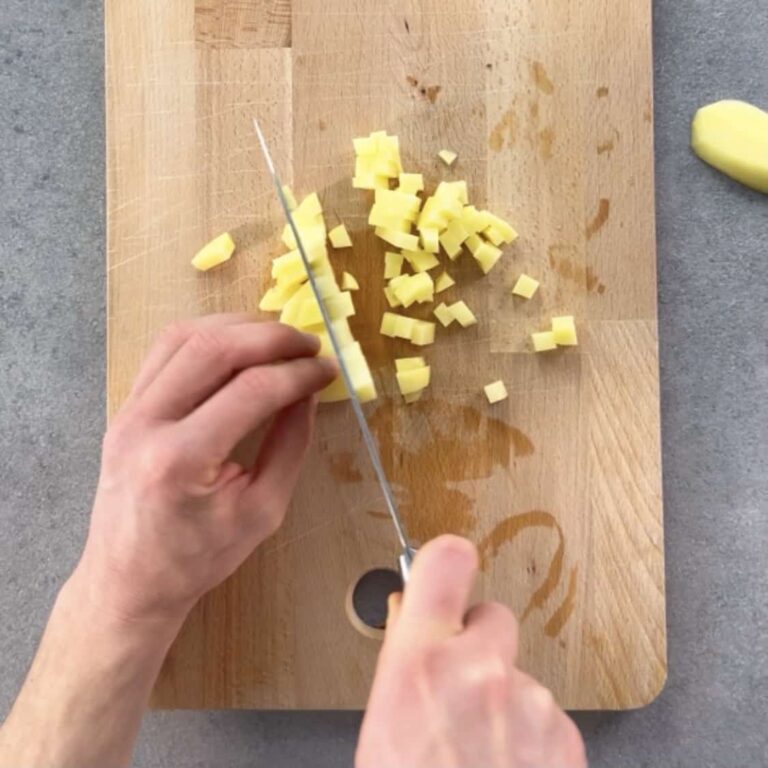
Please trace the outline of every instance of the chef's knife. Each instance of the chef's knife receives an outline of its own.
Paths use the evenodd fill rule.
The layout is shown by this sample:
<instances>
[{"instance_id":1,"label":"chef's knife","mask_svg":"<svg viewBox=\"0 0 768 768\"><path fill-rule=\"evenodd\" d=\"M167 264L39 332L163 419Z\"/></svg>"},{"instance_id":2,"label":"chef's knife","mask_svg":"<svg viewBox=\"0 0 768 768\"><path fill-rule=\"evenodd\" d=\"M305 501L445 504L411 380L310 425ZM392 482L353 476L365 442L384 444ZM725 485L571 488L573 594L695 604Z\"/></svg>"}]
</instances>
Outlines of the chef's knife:
<instances>
[{"instance_id":1,"label":"chef's knife","mask_svg":"<svg viewBox=\"0 0 768 768\"><path fill-rule=\"evenodd\" d=\"M314 274L284 192L265 138L258 121L254 118L254 125L257 136L286 218L294 237L312 289L320 310L333 350L338 362L362 436L371 460L402 549L398 563L403 582L407 583L415 551L411 545L404 525L400 517L390 484L383 467L378 449L365 417L360 401L355 391L350 373L344 359L341 348Z\"/></svg>"}]
</instances>

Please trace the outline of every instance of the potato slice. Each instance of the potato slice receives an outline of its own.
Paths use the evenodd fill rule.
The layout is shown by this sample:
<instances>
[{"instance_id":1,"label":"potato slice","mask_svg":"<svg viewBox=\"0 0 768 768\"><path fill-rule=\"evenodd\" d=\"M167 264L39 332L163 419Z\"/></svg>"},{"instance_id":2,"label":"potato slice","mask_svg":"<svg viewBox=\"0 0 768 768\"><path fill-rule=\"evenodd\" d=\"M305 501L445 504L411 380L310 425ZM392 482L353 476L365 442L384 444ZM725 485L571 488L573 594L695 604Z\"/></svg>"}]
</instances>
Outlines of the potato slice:
<instances>
[{"instance_id":1,"label":"potato slice","mask_svg":"<svg viewBox=\"0 0 768 768\"><path fill-rule=\"evenodd\" d=\"M455 285L455 281L447 272L443 272L435 281L435 293L439 293L444 291Z\"/></svg>"},{"instance_id":2,"label":"potato slice","mask_svg":"<svg viewBox=\"0 0 768 768\"><path fill-rule=\"evenodd\" d=\"M359 290L359 284L355 277L350 273L345 271L342 275L342 289L346 291L352 291Z\"/></svg>"},{"instance_id":3,"label":"potato slice","mask_svg":"<svg viewBox=\"0 0 768 768\"><path fill-rule=\"evenodd\" d=\"M376 227L375 234L387 243L403 250L418 250L418 237L414 235L386 228Z\"/></svg>"},{"instance_id":4,"label":"potato slice","mask_svg":"<svg viewBox=\"0 0 768 768\"><path fill-rule=\"evenodd\" d=\"M384 278L387 280L397 277L401 275L404 259L403 254L387 251L385 254L385 267Z\"/></svg>"},{"instance_id":5,"label":"potato slice","mask_svg":"<svg viewBox=\"0 0 768 768\"><path fill-rule=\"evenodd\" d=\"M406 395L414 394L423 390L429 386L431 377L431 370L429 366L419 368L415 368L410 370L401 371L396 374L398 384L401 394Z\"/></svg>"},{"instance_id":6,"label":"potato slice","mask_svg":"<svg viewBox=\"0 0 768 768\"><path fill-rule=\"evenodd\" d=\"M224 233L213 240L201 249L192 260L192 266L199 271L207 271L229 260L232 256L236 247L234 241L229 233Z\"/></svg>"},{"instance_id":7,"label":"potato slice","mask_svg":"<svg viewBox=\"0 0 768 768\"><path fill-rule=\"evenodd\" d=\"M554 334L552 331L533 333L531 337L535 352L544 352L557 349L557 345Z\"/></svg>"},{"instance_id":8,"label":"potato slice","mask_svg":"<svg viewBox=\"0 0 768 768\"><path fill-rule=\"evenodd\" d=\"M395 364L397 372L412 370L425 367L426 363L424 357L410 357L408 358L400 358L395 360Z\"/></svg>"},{"instance_id":9,"label":"potato slice","mask_svg":"<svg viewBox=\"0 0 768 768\"><path fill-rule=\"evenodd\" d=\"M573 316L552 317L552 331L555 343L559 346L578 346L578 341L575 324L575 320Z\"/></svg>"},{"instance_id":10,"label":"potato slice","mask_svg":"<svg viewBox=\"0 0 768 768\"><path fill-rule=\"evenodd\" d=\"M470 309L464 301L458 301L448 307L455 320L457 320L462 327L466 328L478 323L477 319Z\"/></svg>"},{"instance_id":11,"label":"potato slice","mask_svg":"<svg viewBox=\"0 0 768 768\"><path fill-rule=\"evenodd\" d=\"M413 194L424 190L424 180L422 174L408 173L401 173L399 176L399 182L398 191Z\"/></svg>"},{"instance_id":12,"label":"potato slice","mask_svg":"<svg viewBox=\"0 0 768 768\"><path fill-rule=\"evenodd\" d=\"M439 242L439 229L436 227L430 227L426 226L419 229L421 241L424 251L435 254L439 252L440 243Z\"/></svg>"},{"instance_id":13,"label":"potato slice","mask_svg":"<svg viewBox=\"0 0 768 768\"><path fill-rule=\"evenodd\" d=\"M444 327L450 326L456 319L450 309L445 303L442 303L434 309L433 313Z\"/></svg>"},{"instance_id":14,"label":"potato slice","mask_svg":"<svg viewBox=\"0 0 768 768\"><path fill-rule=\"evenodd\" d=\"M435 324L427 321L414 321L411 333L410 340L414 345L421 346L430 345L434 343L436 326Z\"/></svg>"},{"instance_id":15,"label":"potato slice","mask_svg":"<svg viewBox=\"0 0 768 768\"><path fill-rule=\"evenodd\" d=\"M425 272L436 267L440 264L439 260L435 254L424 251L403 251L403 256L409 263L415 272Z\"/></svg>"},{"instance_id":16,"label":"potato slice","mask_svg":"<svg viewBox=\"0 0 768 768\"><path fill-rule=\"evenodd\" d=\"M458 153L446 149L442 149L438 154L439 158L448 166L452 166L458 157Z\"/></svg>"},{"instance_id":17,"label":"potato slice","mask_svg":"<svg viewBox=\"0 0 768 768\"><path fill-rule=\"evenodd\" d=\"M396 308L402 306L402 303L400 302L392 288L386 285L383 290L388 303L391 308Z\"/></svg>"},{"instance_id":18,"label":"potato slice","mask_svg":"<svg viewBox=\"0 0 768 768\"><path fill-rule=\"evenodd\" d=\"M474 254L475 261L476 259L484 274L487 274L495 267L502 255L502 250L489 243L482 243Z\"/></svg>"}]
</instances>

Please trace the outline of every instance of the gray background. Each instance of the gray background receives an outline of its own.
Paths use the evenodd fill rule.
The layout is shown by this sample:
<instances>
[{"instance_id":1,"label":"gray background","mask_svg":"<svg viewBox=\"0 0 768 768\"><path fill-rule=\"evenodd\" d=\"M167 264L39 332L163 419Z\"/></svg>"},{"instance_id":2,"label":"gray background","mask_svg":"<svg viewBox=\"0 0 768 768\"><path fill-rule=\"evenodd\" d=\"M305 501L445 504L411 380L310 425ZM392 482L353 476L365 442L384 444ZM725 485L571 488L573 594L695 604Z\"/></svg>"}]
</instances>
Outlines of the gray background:
<instances>
[{"instance_id":1,"label":"gray background","mask_svg":"<svg viewBox=\"0 0 768 768\"><path fill-rule=\"evenodd\" d=\"M669 684L656 703L639 713L581 715L593 766L729 766L768 766L768 585L768 504L767 457L768 198L741 188L697 161L688 150L690 117L698 105L724 97L745 98L768 108L768 5L765 0L658 0L655 4L656 150L670 670ZM97 468L104 409L104 160L102 7L100 0L1 0L0 5L0 490L0 713L6 712L22 680L56 590L76 561L83 539ZM296 714L202 712L148 716L134 762L143 768L166 766L350 766L360 715L348 713Z\"/></svg>"}]
</instances>

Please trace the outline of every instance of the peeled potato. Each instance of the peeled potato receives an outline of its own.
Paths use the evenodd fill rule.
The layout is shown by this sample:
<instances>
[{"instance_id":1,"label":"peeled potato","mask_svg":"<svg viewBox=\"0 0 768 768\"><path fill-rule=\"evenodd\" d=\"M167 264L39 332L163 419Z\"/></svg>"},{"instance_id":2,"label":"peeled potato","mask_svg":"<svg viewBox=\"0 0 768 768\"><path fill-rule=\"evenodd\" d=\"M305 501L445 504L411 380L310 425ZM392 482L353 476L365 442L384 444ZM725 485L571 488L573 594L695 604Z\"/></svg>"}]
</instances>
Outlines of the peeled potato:
<instances>
[{"instance_id":1,"label":"peeled potato","mask_svg":"<svg viewBox=\"0 0 768 768\"><path fill-rule=\"evenodd\" d=\"M729 100L715 103L700 109L693 120L692 131L692 148L701 159L735 180L760 192L768 193L768 113L746 102Z\"/></svg>"}]
</instances>

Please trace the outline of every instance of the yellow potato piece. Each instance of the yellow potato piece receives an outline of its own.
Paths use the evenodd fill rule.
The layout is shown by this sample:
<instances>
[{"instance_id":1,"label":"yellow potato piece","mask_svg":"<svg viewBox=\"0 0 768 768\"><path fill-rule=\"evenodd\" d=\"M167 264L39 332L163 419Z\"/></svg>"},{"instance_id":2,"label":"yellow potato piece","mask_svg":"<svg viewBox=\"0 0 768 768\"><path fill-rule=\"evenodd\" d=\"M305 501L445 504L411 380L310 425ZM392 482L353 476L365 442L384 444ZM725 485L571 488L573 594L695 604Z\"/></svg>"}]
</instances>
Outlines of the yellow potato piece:
<instances>
[{"instance_id":1,"label":"yellow potato piece","mask_svg":"<svg viewBox=\"0 0 768 768\"><path fill-rule=\"evenodd\" d=\"M557 345L554 335L552 331L533 333L531 337L535 352L544 352L556 349Z\"/></svg>"},{"instance_id":2,"label":"yellow potato piece","mask_svg":"<svg viewBox=\"0 0 768 768\"><path fill-rule=\"evenodd\" d=\"M379 238L392 245L403 250L418 250L418 237L414 235L385 228L375 227L375 233Z\"/></svg>"},{"instance_id":3,"label":"yellow potato piece","mask_svg":"<svg viewBox=\"0 0 768 768\"><path fill-rule=\"evenodd\" d=\"M326 308L331 319L334 320L355 315L355 310L351 292L345 291L337 295L328 297L325 301Z\"/></svg>"},{"instance_id":4,"label":"yellow potato piece","mask_svg":"<svg viewBox=\"0 0 768 768\"><path fill-rule=\"evenodd\" d=\"M398 315L395 324L394 333L396 338L410 340L417 322L415 319L406 316Z\"/></svg>"},{"instance_id":5,"label":"yellow potato piece","mask_svg":"<svg viewBox=\"0 0 768 768\"><path fill-rule=\"evenodd\" d=\"M224 233L216 238L201 249L192 260L192 266L199 271L207 271L229 260L235 251L235 243L229 233Z\"/></svg>"},{"instance_id":6,"label":"yellow potato piece","mask_svg":"<svg viewBox=\"0 0 768 768\"><path fill-rule=\"evenodd\" d=\"M691 142L694 152L703 160L740 183L763 193L768 193L768 113L744 101L724 100L704 107L698 111L693 121Z\"/></svg>"},{"instance_id":7,"label":"yellow potato piece","mask_svg":"<svg viewBox=\"0 0 768 768\"><path fill-rule=\"evenodd\" d=\"M466 328L471 326L477 324L478 320L464 301L458 301L448 307L453 317L462 327Z\"/></svg>"},{"instance_id":8,"label":"yellow potato piece","mask_svg":"<svg viewBox=\"0 0 768 768\"><path fill-rule=\"evenodd\" d=\"M539 281L536 280L526 274L521 274L512 290L513 294L527 299L531 299L537 291L540 285Z\"/></svg>"},{"instance_id":9,"label":"yellow potato piece","mask_svg":"<svg viewBox=\"0 0 768 768\"><path fill-rule=\"evenodd\" d=\"M337 249L352 247L353 244L348 232L343 224L340 224L328 233L329 240L334 248Z\"/></svg>"},{"instance_id":10,"label":"yellow potato piece","mask_svg":"<svg viewBox=\"0 0 768 768\"><path fill-rule=\"evenodd\" d=\"M444 149L438 153L439 158L448 166L452 166L458 157L457 153L450 150Z\"/></svg>"},{"instance_id":11,"label":"yellow potato piece","mask_svg":"<svg viewBox=\"0 0 768 768\"><path fill-rule=\"evenodd\" d=\"M501 380L496 381L485 386L484 389L486 396L490 404L494 404L507 399L508 395L504 382Z\"/></svg>"},{"instance_id":12,"label":"yellow potato piece","mask_svg":"<svg viewBox=\"0 0 768 768\"><path fill-rule=\"evenodd\" d=\"M474 257L480 266L484 274L487 274L495 267L502 255L502 251L489 243L482 243L474 254Z\"/></svg>"},{"instance_id":13,"label":"yellow potato piece","mask_svg":"<svg viewBox=\"0 0 768 768\"><path fill-rule=\"evenodd\" d=\"M422 201L416 194L408 193L398 190L377 190L375 194L375 204L381 206L394 212L411 213L418 213L421 208Z\"/></svg>"},{"instance_id":14,"label":"yellow potato piece","mask_svg":"<svg viewBox=\"0 0 768 768\"><path fill-rule=\"evenodd\" d=\"M280 322L288 325L295 326L304 301L314 297L310 283L303 283L285 304L280 315Z\"/></svg>"},{"instance_id":15,"label":"yellow potato piece","mask_svg":"<svg viewBox=\"0 0 768 768\"><path fill-rule=\"evenodd\" d=\"M383 176L377 176L373 174L367 174L363 176L355 176L352 181L353 188L367 190L388 189L389 185L388 178Z\"/></svg>"},{"instance_id":16,"label":"yellow potato piece","mask_svg":"<svg viewBox=\"0 0 768 768\"><path fill-rule=\"evenodd\" d=\"M461 252L462 243L470 236L459 219L454 219L440 236L440 242L451 260L455 260Z\"/></svg>"},{"instance_id":17,"label":"yellow potato piece","mask_svg":"<svg viewBox=\"0 0 768 768\"><path fill-rule=\"evenodd\" d=\"M398 315L390 312L383 313L380 331L381 334L390 338L395 338L395 332Z\"/></svg>"},{"instance_id":18,"label":"yellow potato piece","mask_svg":"<svg viewBox=\"0 0 768 768\"><path fill-rule=\"evenodd\" d=\"M505 220L484 210L483 214L486 218L489 224L488 229L492 229L499 234L502 242L510 244L518 238L518 234L514 228Z\"/></svg>"},{"instance_id":19,"label":"yellow potato piece","mask_svg":"<svg viewBox=\"0 0 768 768\"><path fill-rule=\"evenodd\" d=\"M284 196L288 205L289 211L294 211L298 206L296 199L292 190L288 185L283 185L282 190Z\"/></svg>"},{"instance_id":20,"label":"yellow potato piece","mask_svg":"<svg viewBox=\"0 0 768 768\"><path fill-rule=\"evenodd\" d=\"M383 290L388 303L391 308L396 308L402 306L402 304L399 300L395 294L394 290L390 287L386 286Z\"/></svg>"},{"instance_id":21,"label":"yellow potato piece","mask_svg":"<svg viewBox=\"0 0 768 768\"><path fill-rule=\"evenodd\" d=\"M426 363L424 357L410 357L408 358L400 358L395 360L396 371L399 372L417 369L425 367Z\"/></svg>"},{"instance_id":22,"label":"yellow potato piece","mask_svg":"<svg viewBox=\"0 0 768 768\"><path fill-rule=\"evenodd\" d=\"M354 342L342 349L342 355L346 367L349 372L354 389L361 402L366 402L376 399L377 395L376 388L366 359L359 342ZM319 402L336 402L346 400L349 396L345 386L343 377L340 376L319 394Z\"/></svg>"},{"instance_id":23,"label":"yellow potato piece","mask_svg":"<svg viewBox=\"0 0 768 768\"><path fill-rule=\"evenodd\" d=\"M409 263L415 272L425 272L436 267L440 264L439 260L435 254L424 251L404 251L403 256Z\"/></svg>"},{"instance_id":24,"label":"yellow potato piece","mask_svg":"<svg viewBox=\"0 0 768 768\"><path fill-rule=\"evenodd\" d=\"M414 394L423 390L429 386L431 375L431 370L429 366L409 370L401 371L396 374L398 384L401 394L406 395Z\"/></svg>"},{"instance_id":25,"label":"yellow potato piece","mask_svg":"<svg viewBox=\"0 0 768 768\"><path fill-rule=\"evenodd\" d=\"M266 312L278 312L282 310L287 302L291 297L300 287L300 283L296 283L270 287L262 298L259 304L259 310Z\"/></svg>"},{"instance_id":26,"label":"yellow potato piece","mask_svg":"<svg viewBox=\"0 0 768 768\"><path fill-rule=\"evenodd\" d=\"M423 390L418 392L411 394L403 396L405 403L410 404L414 403L420 400L423 393Z\"/></svg>"},{"instance_id":27,"label":"yellow potato piece","mask_svg":"<svg viewBox=\"0 0 768 768\"><path fill-rule=\"evenodd\" d=\"M468 204L468 186L465 180L451 182L445 181L439 183L434 196L438 199L446 199L455 200L464 205Z\"/></svg>"},{"instance_id":28,"label":"yellow potato piece","mask_svg":"<svg viewBox=\"0 0 768 768\"><path fill-rule=\"evenodd\" d=\"M455 285L455 281L447 272L443 272L435 281L435 293L439 293L444 291Z\"/></svg>"},{"instance_id":29,"label":"yellow potato piece","mask_svg":"<svg viewBox=\"0 0 768 768\"><path fill-rule=\"evenodd\" d=\"M476 257L476 255L484 243L484 240L476 234L472 234L465 239L465 244L469 250L472 255Z\"/></svg>"},{"instance_id":30,"label":"yellow potato piece","mask_svg":"<svg viewBox=\"0 0 768 768\"><path fill-rule=\"evenodd\" d=\"M399 182L398 191L413 194L424 190L424 180L422 174L406 173L401 173L399 176Z\"/></svg>"},{"instance_id":31,"label":"yellow potato piece","mask_svg":"<svg viewBox=\"0 0 768 768\"><path fill-rule=\"evenodd\" d=\"M436 326L435 324L427 321L415 321L411 332L410 339L412 343L418 346L425 346L434 343Z\"/></svg>"},{"instance_id":32,"label":"yellow potato piece","mask_svg":"<svg viewBox=\"0 0 768 768\"><path fill-rule=\"evenodd\" d=\"M403 255L395 252L387 251L385 254L385 267L384 278L387 280L397 277L401 275L404 259Z\"/></svg>"},{"instance_id":33,"label":"yellow potato piece","mask_svg":"<svg viewBox=\"0 0 768 768\"><path fill-rule=\"evenodd\" d=\"M439 229L436 227L422 227L419 229L422 246L425 252L436 254L439 252L440 243L439 242Z\"/></svg>"},{"instance_id":34,"label":"yellow potato piece","mask_svg":"<svg viewBox=\"0 0 768 768\"><path fill-rule=\"evenodd\" d=\"M445 303L442 303L434 309L433 313L444 327L450 326L454 321L456 319L450 309Z\"/></svg>"},{"instance_id":35,"label":"yellow potato piece","mask_svg":"<svg viewBox=\"0 0 768 768\"><path fill-rule=\"evenodd\" d=\"M352 291L359 290L359 284L355 277L350 273L345 271L342 275L342 289L346 291Z\"/></svg>"},{"instance_id":36,"label":"yellow potato piece","mask_svg":"<svg viewBox=\"0 0 768 768\"><path fill-rule=\"evenodd\" d=\"M552 318L552 331L555 342L558 346L578 346L578 341L574 316L561 316Z\"/></svg>"},{"instance_id":37,"label":"yellow potato piece","mask_svg":"<svg viewBox=\"0 0 768 768\"><path fill-rule=\"evenodd\" d=\"M434 294L434 284L430 275L426 272L422 272L412 276L401 276L390 282L390 286L398 300L407 308L416 302L423 303L433 300Z\"/></svg>"}]
</instances>

